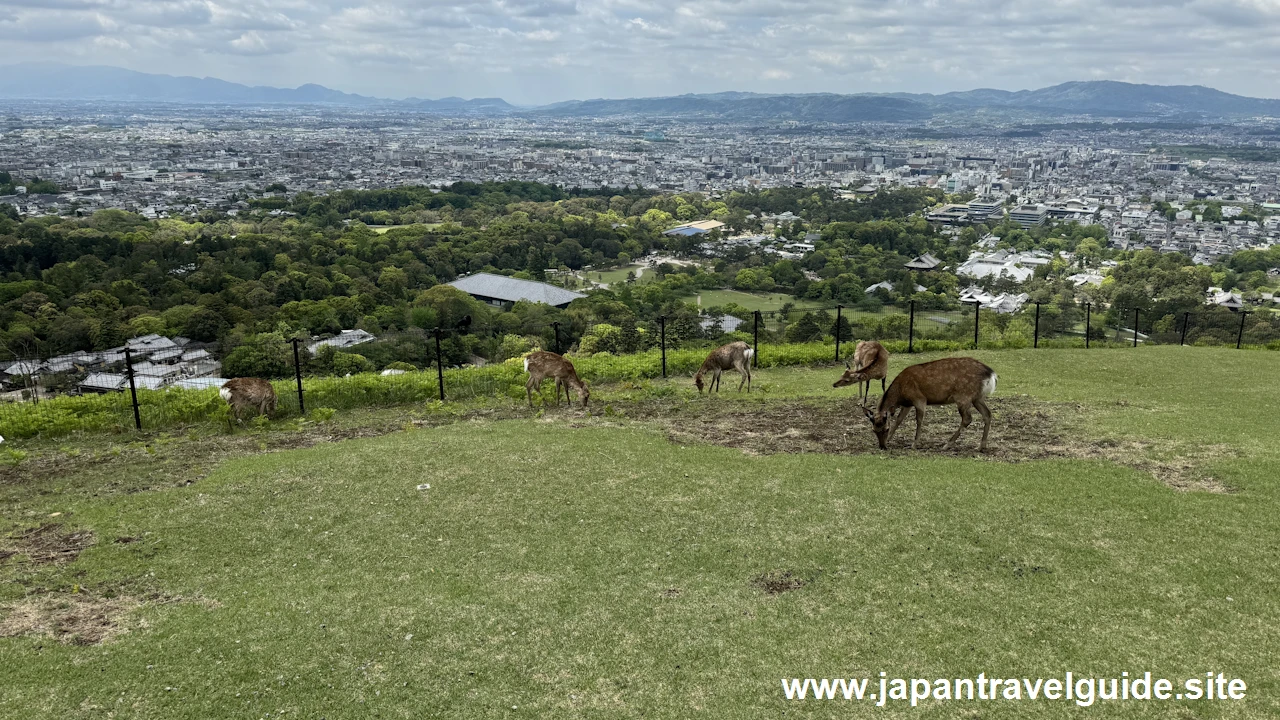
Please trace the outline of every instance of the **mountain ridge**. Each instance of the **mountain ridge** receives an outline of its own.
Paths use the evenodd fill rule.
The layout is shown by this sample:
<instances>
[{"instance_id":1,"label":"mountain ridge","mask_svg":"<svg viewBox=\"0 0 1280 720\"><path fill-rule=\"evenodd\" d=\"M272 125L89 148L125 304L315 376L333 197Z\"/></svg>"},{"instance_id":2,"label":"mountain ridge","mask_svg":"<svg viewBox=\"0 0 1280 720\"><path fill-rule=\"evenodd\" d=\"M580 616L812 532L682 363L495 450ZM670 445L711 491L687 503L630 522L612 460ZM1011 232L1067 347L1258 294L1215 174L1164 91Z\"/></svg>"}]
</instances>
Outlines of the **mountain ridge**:
<instances>
[{"instance_id":1,"label":"mountain ridge","mask_svg":"<svg viewBox=\"0 0 1280 720\"><path fill-rule=\"evenodd\" d=\"M419 112L498 115L517 113L550 117L589 117L621 115L844 123L857 122L909 122L976 110L1015 111L1040 115L1157 116L1280 116L1280 99L1252 98L1197 85L1149 85L1107 80L1068 82L1040 89L1012 91L988 88L942 93L762 93L734 91L655 97L571 100L532 107L517 107L498 97L425 99L414 97L396 100L343 92L310 82L295 88L244 85L215 78L143 73L111 66L30 62L0 67L0 99L87 100L238 105L242 104L321 105L396 109Z\"/></svg>"}]
</instances>

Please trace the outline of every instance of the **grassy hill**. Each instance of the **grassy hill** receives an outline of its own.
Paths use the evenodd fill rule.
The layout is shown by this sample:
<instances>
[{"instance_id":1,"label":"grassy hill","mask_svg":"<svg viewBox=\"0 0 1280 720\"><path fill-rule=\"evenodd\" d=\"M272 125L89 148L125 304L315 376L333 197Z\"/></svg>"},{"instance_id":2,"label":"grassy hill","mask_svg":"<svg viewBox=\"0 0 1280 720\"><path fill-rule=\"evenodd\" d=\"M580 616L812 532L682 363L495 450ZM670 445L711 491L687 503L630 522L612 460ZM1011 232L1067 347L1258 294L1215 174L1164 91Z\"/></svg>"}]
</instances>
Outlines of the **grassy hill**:
<instances>
[{"instance_id":1,"label":"grassy hill","mask_svg":"<svg viewBox=\"0 0 1280 720\"><path fill-rule=\"evenodd\" d=\"M252 717L675 717L881 716L871 701L786 701L780 678L863 677L1039 677L1153 675L1176 680L1218 671L1249 683L1245 701L1103 701L1091 708L1102 717L1274 717L1280 710L1273 648L1280 646L1278 510L1280 506L1280 387L1256 381L1274 370L1272 353L1155 346L1129 351L1012 351L977 353L1000 373L990 457L975 453L979 428L971 427L954 453L937 449L956 421L954 410L929 411L926 448L879 453L833 368L759 370L753 396L698 397L686 377L595 387L592 414L562 408L536 412L505 398L436 410L401 408L336 418L328 429L267 428L230 437L169 435L38 450L22 469L0 477L0 636L0 705L0 717ZM917 717L1062 718L1072 702L1042 700L889 703L894 715Z\"/></svg>"}]
</instances>

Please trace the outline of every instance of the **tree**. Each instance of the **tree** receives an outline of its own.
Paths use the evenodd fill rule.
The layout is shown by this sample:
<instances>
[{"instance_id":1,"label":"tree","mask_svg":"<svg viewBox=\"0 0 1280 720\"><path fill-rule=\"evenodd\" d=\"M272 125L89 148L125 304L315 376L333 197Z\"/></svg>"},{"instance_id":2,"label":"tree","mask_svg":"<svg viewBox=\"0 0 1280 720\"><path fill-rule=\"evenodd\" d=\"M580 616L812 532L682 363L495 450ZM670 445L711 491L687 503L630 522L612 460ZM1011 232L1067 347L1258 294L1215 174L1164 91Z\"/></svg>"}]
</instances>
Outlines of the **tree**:
<instances>
[{"instance_id":1,"label":"tree","mask_svg":"<svg viewBox=\"0 0 1280 720\"><path fill-rule=\"evenodd\" d=\"M826 333L819 325L813 313L806 312L800 319L788 327L785 333L786 339L790 342L810 342L821 338Z\"/></svg>"},{"instance_id":2,"label":"tree","mask_svg":"<svg viewBox=\"0 0 1280 720\"><path fill-rule=\"evenodd\" d=\"M356 353L336 352L333 357L333 372L338 375L344 375L371 372L376 370L374 363L364 356Z\"/></svg>"},{"instance_id":3,"label":"tree","mask_svg":"<svg viewBox=\"0 0 1280 720\"><path fill-rule=\"evenodd\" d=\"M200 342L212 342L217 341L222 333L229 326L224 318L219 314L207 308L199 308L188 317L183 327L183 334L193 340Z\"/></svg>"},{"instance_id":4,"label":"tree","mask_svg":"<svg viewBox=\"0 0 1280 720\"><path fill-rule=\"evenodd\" d=\"M289 374L291 354L289 346L279 334L269 333L252 337L229 353L223 361L223 373L229 377L246 377L269 378L283 377Z\"/></svg>"}]
</instances>

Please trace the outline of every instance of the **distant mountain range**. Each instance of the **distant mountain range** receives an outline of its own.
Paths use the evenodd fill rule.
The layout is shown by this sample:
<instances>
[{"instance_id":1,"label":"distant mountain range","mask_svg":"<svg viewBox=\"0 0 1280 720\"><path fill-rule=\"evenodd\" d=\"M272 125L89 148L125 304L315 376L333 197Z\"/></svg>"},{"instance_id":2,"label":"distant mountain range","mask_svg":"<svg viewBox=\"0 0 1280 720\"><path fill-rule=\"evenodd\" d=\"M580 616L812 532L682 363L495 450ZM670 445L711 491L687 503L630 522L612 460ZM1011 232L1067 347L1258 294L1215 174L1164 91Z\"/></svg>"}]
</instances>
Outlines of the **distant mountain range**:
<instances>
[{"instance_id":1,"label":"distant mountain range","mask_svg":"<svg viewBox=\"0 0 1280 720\"><path fill-rule=\"evenodd\" d=\"M1070 82L1037 90L1011 91L985 89L939 94L767 94L732 92L647 98L578 100L531 108L518 108L499 98L460 98L391 100L347 93L312 84L291 89L237 84L213 78L180 77L137 72L115 67L28 63L0 67L0 99L24 99L229 104L331 105L452 114L505 114L514 113L558 117L592 117L622 115L658 118L702 118L727 120L825 122L915 122L941 116L979 112L1008 113L1049 117L1088 115L1103 117L1223 117L1262 116L1280 117L1280 100L1243 97L1201 86L1156 86L1107 81Z\"/></svg>"}]
</instances>

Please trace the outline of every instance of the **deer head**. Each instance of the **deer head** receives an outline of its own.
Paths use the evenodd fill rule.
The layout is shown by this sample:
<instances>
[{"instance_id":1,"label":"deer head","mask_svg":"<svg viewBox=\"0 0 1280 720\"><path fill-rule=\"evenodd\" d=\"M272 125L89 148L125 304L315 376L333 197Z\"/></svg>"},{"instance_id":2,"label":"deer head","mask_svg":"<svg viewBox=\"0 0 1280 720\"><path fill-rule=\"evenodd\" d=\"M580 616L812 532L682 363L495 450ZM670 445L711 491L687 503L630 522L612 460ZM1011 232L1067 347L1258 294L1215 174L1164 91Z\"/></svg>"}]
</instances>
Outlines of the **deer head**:
<instances>
[{"instance_id":1,"label":"deer head","mask_svg":"<svg viewBox=\"0 0 1280 720\"><path fill-rule=\"evenodd\" d=\"M889 422L890 418L887 413L882 414L877 410L873 411L871 408L864 404L860 404L859 407L864 413L872 426L880 448L883 450L887 449L887 444L889 433Z\"/></svg>"},{"instance_id":2,"label":"deer head","mask_svg":"<svg viewBox=\"0 0 1280 720\"><path fill-rule=\"evenodd\" d=\"M694 375L694 383L698 390L701 395L704 389L704 385L703 376L702 372L699 372Z\"/></svg>"},{"instance_id":3,"label":"deer head","mask_svg":"<svg viewBox=\"0 0 1280 720\"><path fill-rule=\"evenodd\" d=\"M850 363L846 362L846 370L841 377L833 385L834 388L839 388L851 385L855 383L863 381L862 372L861 368L856 369L851 366Z\"/></svg>"}]
</instances>

